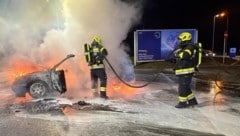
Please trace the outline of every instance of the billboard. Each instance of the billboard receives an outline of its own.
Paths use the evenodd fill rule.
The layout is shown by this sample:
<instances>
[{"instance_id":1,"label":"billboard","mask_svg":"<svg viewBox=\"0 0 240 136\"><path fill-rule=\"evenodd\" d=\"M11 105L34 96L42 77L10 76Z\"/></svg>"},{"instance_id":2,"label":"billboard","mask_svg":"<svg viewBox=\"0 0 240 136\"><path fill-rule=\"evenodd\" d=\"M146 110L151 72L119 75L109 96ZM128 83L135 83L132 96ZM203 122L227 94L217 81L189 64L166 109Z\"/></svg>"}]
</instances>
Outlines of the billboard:
<instances>
[{"instance_id":1,"label":"billboard","mask_svg":"<svg viewBox=\"0 0 240 136\"><path fill-rule=\"evenodd\" d=\"M141 62L158 61L169 59L169 57L174 49L176 48L177 44L177 36L182 32L190 32L192 35L192 42L196 43L197 42L198 32L196 29L162 29L158 30L138 30L134 32L134 64L136 65L137 62Z\"/></svg>"}]
</instances>

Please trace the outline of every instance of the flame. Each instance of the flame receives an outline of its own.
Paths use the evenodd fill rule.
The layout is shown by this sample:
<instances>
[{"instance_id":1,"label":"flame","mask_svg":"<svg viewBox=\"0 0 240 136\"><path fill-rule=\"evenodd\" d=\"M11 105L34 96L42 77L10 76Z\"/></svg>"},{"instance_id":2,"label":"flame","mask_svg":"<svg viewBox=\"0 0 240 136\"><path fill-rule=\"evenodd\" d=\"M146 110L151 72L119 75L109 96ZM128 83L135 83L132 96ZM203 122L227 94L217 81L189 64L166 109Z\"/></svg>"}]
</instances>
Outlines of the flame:
<instances>
[{"instance_id":1,"label":"flame","mask_svg":"<svg viewBox=\"0 0 240 136\"><path fill-rule=\"evenodd\" d=\"M19 59L15 58L17 59L13 59L11 62L12 64L8 67L9 71L7 73L7 80L10 84L11 83L17 78L29 73L40 70L41 68L38 66L30 62L25 60Z\"/></svg>"},{"instance_id":2,"label":"flame","mask_svg":"<svg viewBox=\"0 0 240 136\"><path fill-rule=\"evenodd\" d=\"M40 66L35 63L29 61L25 59L17 58L12 58L11 60L11 64L7 67L8 71L6 72L6 76L7 84L11 85L15 79L16 80L19 76L20 77L33 72L44 70L43 67ZM15 102L16 103L22 103L30 101L32 98L28 92L27 94L26 92L25 97L16 97Z\"/></svg>"},{"instance_id":3,"label":"flame","mask_svg":"<svg viewBox=\"0 0 240 136\"><path fill-rule=\"evenodd\" d=\"M139 90L135 88L130 87L119 81L120 80L115 79L115 80L108 81L110 82L108 87L107 88L107 92L110 97L121 97L130 98L134 96Z\"/></svg>"},{"instance_id":4,"label":"flame","mask_svg":"<svg viewBox=\"0 0 240 136\"><path fill-rule=\"evenodd\" d=\"M91 87L90 82L90 70L86 62L85 61L84 56L77 56L76 55L77 65L72 64L68 64L71 62L69 62L64 65L65 77L67 87L67 91L65 95L69 96L70 97L85 97L90 95L92 95L88 93L92 91L90 91L86 88L90 88Z\"/></svg>"},{"instance_id":5,"label":"flame","mask_svg":"<svg viewBox=\"0 0 240 136\"><path fill-rule=\"evenodd\" d=\"M85 61L84 56L78 56L78 58L74 58L80 62L76 65L72 64L72 61L69 61L62 64L59 69L63 69L65 73L65 78L67 87L67 91L64 96L78 97L82 97L91 96L92 94L91 90L90 69L86 62ZM14 59L10 61L12 62L12 63L8 69L9 69L7 79L10 84L18 77L22 76L26 74L38 71L41 71L45 69L36 64L26 60L22 59ZM108 75L108 79L107 90L107 94L108 96L113 98L120 97L129 97L127 98L134 96L138 90L139 89L133 88L132 88L128 86L116 79L111 79L112 75ZM44 65L42 66L46 66L45 64L51 65L52 66L57 63L59 59L52 56L51 59L44 61ZM31 99L32 99L30 95L28 93L25 98L18 98L17 97L16 102L20 102L27 101ZM109 73L107 70L107 74Z\"/></svg>"}]
</instances>

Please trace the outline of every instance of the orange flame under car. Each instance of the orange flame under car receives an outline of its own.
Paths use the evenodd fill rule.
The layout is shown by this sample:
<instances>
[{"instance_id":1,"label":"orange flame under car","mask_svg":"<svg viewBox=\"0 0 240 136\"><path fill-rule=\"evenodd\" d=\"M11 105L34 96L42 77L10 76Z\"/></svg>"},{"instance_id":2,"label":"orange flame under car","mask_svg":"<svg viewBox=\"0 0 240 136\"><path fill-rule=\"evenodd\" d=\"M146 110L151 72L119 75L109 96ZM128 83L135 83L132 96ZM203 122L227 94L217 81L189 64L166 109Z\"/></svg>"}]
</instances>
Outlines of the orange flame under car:
<instances>
[{"instance_id":1,"label":"orange flame under car","mask_svg":"<svg viewBox=\"0 0 240 136\"><path fill-rule=\"evenodd\" d=\"M109 85L107 89L108 91L109 96L112 97L110 96L115 97L119 97L130 98L134 96L139 90L140 89L130 87L121 82L116 79L114 80L109 81L108 85L109 83Z\"/></svg>"},{"instance_id":2,"label":"orange flame under car","mask_svg":"<svg viewBox=\"0 0 240 136\"><path fill-rule=\"evenodd\" d=\"M9 83L12 83L15 79L28 73L29 73L40 70L41 69L39 66L35 65L34 64L27 61L25 60L15 59L11 61L12 63L8 69L8 76L7 76Z\"/></svg>"},{"instance_id":3,"label":"orange flame under car","mask_svg":"<svg viewBox=\"0 0 240 136\"><path fill-rule=\"evenodd\" d=\"M72 64L71 66L71 61L66 64L64 64L60 67L64 67L66 83L67 85L67 93L73 96L79 96L75 94L78 94L83 93L80 86L86 84L86 81L90 83L90 72L89 68L86 63L85 65L84 58L81 57L77 59L81 59L80 60L78 64L78 68L74 68ZM8 76L8 80L10 84L18 77L22 76L28 73L32 73L32 72L44 70L44 68L38 65L28 61L20 59L13 59L9 69ZM133 88L132 88L122 83L118 80L117 79L113 80L109 78L108 80L107 93L109 97L126 97L128 98L134 96L138 90L139 89ZM52 64L52 66L57 62L56 59L52 58L54 59L48 59L47 62L43 62L47 64ZM25 100L21 100L24 98L19 98L15 101L25 101L31 99L32 99L30 95L26 95ZM89 90L90 91L91 91L90 86L88 86ZM108 77L112 77L109 74ZM87 93L90 94L91 96L91 93Z\"/></svg>"}]
</instances>

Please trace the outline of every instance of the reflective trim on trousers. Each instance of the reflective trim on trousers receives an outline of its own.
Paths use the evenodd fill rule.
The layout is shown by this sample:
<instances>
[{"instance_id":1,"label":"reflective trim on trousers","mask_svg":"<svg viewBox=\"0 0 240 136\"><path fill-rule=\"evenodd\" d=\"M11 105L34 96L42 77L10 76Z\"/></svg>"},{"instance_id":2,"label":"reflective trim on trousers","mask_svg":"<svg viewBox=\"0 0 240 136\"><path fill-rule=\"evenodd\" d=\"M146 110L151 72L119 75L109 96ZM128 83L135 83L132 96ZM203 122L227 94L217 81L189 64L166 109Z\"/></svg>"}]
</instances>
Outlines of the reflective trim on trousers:
<instances>
[{"instance_id":1,"label":"reflective trim on trousers","mask_svg":"<svg viewBox=\"0 0 240 136\"><path fill-rule=\"evenodd\" d=\"M96 65L91 65L91 69L93 69L104 68L104 65L102 64L98 64L100 65L94 64Z\"/></svg>"},{"instance_id":2,"label":"reflective trim on trousers","mask_svg":"<svg viewBox=\"0 0 240 136\"><path fill-rule=\"evenodd\" d=\"M100 87L100 91L104 91L105 92L106 91L106 87Z\"/></svg>"},{"instance_id":3,"label":"reflective trim on trousers","mask_svg":"<svg viewBox=\"0 0 240 136\"><path fill-rule=\"evenodd\" d=\"M195 98L193 93L192 93L187 96L187 100L191 100L191 99Z\"/></svg>"},{"instance_id":4,"label":"reflective trim on trousers","mask_svg":"<svg viewBox=\"0 0 240 136\"><path fill-rule=\"evenodd\" d=\"M192 93L190 94L186 97L182 97L180 96L178 97L180 102L185 102L194 98L195 98L194 94Z\"/></svg>"},{"instance_id":5,"label":"reflective trim on trousers","mask_svg":"<svg viewBox=\"0 0 240 136\"><path fill-rule=\"evenodd\" d=\"M187 102L187 97L182 97L180 96L178 97L180 102Z\"/></svg>"}]
</instances>

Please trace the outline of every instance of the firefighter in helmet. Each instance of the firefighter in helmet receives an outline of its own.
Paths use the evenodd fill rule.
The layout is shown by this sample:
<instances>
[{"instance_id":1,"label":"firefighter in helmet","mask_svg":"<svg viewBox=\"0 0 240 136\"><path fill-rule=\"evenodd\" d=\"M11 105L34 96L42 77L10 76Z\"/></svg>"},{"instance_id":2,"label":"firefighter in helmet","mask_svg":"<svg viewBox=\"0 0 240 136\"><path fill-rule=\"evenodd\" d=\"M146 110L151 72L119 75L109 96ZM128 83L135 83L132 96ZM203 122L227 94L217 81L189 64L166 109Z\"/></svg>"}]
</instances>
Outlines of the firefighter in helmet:
<instances>
[{"instance_id":1,"label":"firefighter in helmet","mask_svg":"<svg viewBox=\"0 0 240 136\"><path fill-rule=\"evenodd\" d=\"M174 52L174 53L176 60L176 65L174 69L175 70L175 74L178 78L178 91L179 95L178 97L179 103L174 107L179 108L188 108L186 107L197 105L198 103L194 95L191 90L191 83L193 75L195 71L194 53L195 54L196 53L196 49L195 48L194 43L191 42L192 38L192 37L191 33L187 32L183 32L179 34L178 39L179 40L178 47Z\"/></svg>"},{"instance_id":2,"label":"firefighter in helmet","mask_svg":"<svg viewBox=\"0 0 240 136\"><path fill-rule=\"evenodd\" d=\"M98 80L100 80L100 97L103 98L107 99L108 97L106 93L107 79L107 75L105 70L105 66L103 62L104 58L108 55L107 49L102 46L102 39L99 37L94 35L92 43L90 45L86 44L84 45L85 51L85 56L88 63L91 68L90 70L90 74L92 83L92 90L94 98L99 96L98 91Z\"/></svg>"}]
</instances>

